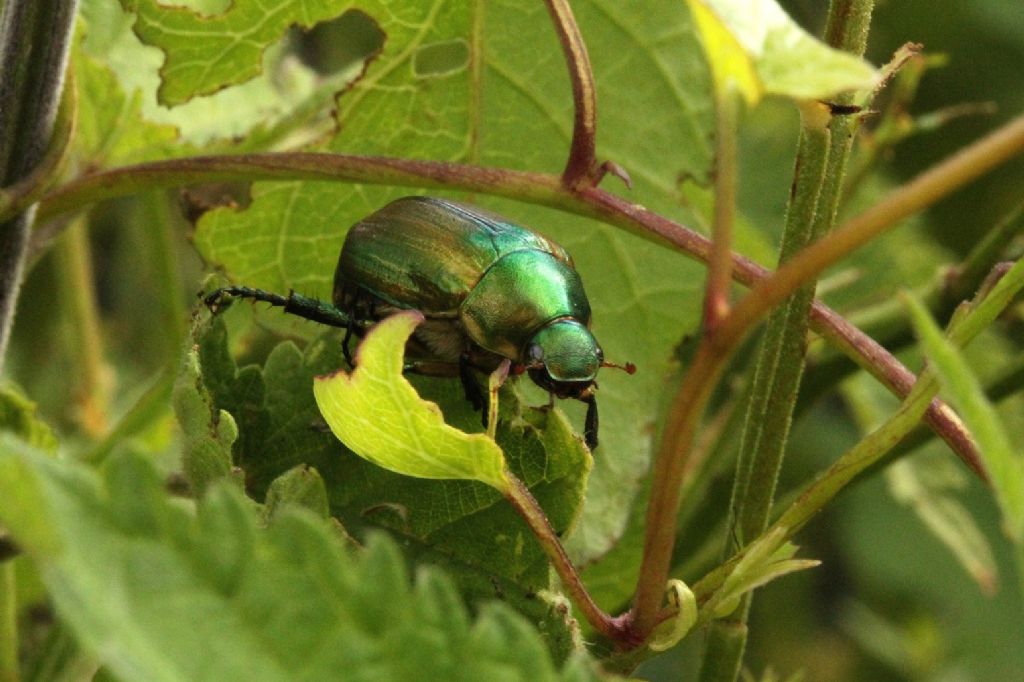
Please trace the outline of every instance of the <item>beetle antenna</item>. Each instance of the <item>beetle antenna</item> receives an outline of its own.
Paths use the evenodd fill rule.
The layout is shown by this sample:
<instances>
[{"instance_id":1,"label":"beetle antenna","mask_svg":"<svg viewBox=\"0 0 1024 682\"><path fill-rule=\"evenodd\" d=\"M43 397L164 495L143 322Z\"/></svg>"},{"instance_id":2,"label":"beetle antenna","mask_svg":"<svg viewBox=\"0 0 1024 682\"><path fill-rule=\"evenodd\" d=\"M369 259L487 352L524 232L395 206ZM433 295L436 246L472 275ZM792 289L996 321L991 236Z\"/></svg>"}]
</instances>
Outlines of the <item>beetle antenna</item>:
<instances>
[{"instance_id":1,"label":"beetle antenna","mask_svg":"<svg viewBox=\"0 0 1024 682\"><path fill-rule=\"evenodd\" d=\"M626 362L625 365L607 361L601 362L601 367L606 367L619 369L625 371L627 374L632 375L636 372L636 366L631 362Z\"/></svg>"}]
</instances>

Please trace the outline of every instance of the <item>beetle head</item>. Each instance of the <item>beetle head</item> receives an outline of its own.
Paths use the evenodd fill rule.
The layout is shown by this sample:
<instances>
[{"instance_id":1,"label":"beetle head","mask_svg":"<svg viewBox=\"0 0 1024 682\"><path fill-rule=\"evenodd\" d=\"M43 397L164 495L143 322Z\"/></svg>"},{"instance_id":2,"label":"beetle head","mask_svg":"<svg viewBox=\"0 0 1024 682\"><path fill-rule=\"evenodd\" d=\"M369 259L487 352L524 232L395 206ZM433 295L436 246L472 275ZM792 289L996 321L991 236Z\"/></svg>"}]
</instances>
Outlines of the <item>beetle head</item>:
<instances>
[{"instance_id":1,"label":"beetle head","mask_svg":"<svg viewBox=\"0 0 1024 682\"><path fill-rule=\"evenodd\" d=\"M561 397L580 397L592 384L603 361L603 352L588 328L575 319L563 318L554 321L540 329L533 337L527 346L524 360L532 379L543 388Z\"/></svg>"}]
</instances>

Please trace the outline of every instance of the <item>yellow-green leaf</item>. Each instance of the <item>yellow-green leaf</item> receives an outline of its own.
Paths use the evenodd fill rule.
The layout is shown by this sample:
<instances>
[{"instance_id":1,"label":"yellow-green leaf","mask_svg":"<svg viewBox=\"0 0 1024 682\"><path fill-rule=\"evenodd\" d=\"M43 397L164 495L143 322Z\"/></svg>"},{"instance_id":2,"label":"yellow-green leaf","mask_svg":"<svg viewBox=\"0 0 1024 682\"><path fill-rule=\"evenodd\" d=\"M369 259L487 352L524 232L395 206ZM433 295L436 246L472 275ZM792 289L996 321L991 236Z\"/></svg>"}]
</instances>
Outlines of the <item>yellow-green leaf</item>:
<instances>
[{"instance_id":1,"label":"yellow-green leaf","mask_svg":"<svg viewBox=\"0 0 1024 682\"><path fill-rule=\"evenodd\" d=\"M742 93L749 103L754 103L764 94L782 95L798 100L824 99L844 91L873 88L877 80L876 70L861 58L831 48L808 34L788 16L775 0L687 0L702 37L717 89L722 93L729 85Z\"/></svg>"},{"instance_id":2,"label":"yellow-green leaf","mask_svg":"<svg viewBox=\"0 0 1024 682\"><path fill-rule=\"evenodd\" d=\"M406 341L424 317L418 311L404 311L384 320L372 329L361 344L356 359L357 368L350 374L342 371L314 379L314 395L319 408L334 434L357 455L384 468L409 476L432 479L464 479L480 481L500 490L507 489L504 455L494 441L482 434L468 434L446 424L439 407L434 403L422 400L402 374Z\"/></svg>"},{"instance_id":3,"label":"yellow-green leaf","mask_svg":"<svg viewBox=\"0 0 1024 682\"><path fill-rule=\"evenodd\" d=\"M715 89L720 94L733 90L742 95L749 105L755 104L763 96L763 87L750 54L737 36L708 3L698 0L687 0L702 42L712 74Z\"/></svg>"}]
</instances>

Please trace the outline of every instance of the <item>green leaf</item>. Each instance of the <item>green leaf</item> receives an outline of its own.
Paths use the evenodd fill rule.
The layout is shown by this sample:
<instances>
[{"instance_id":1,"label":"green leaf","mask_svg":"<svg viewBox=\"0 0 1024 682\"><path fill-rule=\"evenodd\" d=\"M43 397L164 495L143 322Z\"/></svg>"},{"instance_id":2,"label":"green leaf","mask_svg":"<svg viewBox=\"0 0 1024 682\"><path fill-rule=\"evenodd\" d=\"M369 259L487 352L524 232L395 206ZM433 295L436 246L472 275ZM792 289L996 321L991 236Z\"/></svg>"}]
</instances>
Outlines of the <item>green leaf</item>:
<instances>
[{"instance_id":1,"label":"green leaf","mask_svg":"<svg viewBox=\"0 0 1024 682\"><path fill-rule=\"evenodd\" d=\"M667 589L668 599L670 606L676 609L676 614L670 619L661 623L655 630L647 645L652 651L661 652L672 648L686 636L698 619L698 607L696 598L692 591L683 581L674 579L669 581Z\"/></svg>"},{"instance_id":2,"label":"green leaf","mask_svg":"<svg viewBox=\"0 0 1024 682\"><path fill-rule=\"evenodd\" d=\"M21 390L12 384L0 385L0 432L9 432L20 438L33 447L45 451L56 451L58 444L56 437L51 428L38 416L36 404L23 394Z\"/></svg>"},{"instance_id":3,"label":"green leaf","mask_svg":"<svg viewBox=\"0 0 1024 682\"><path fill-rule=\"evenodd\" d=\"M894 499L912 509L931 532L949 549L960 564L988 596L995 594L998 584L998 570L995 558L989 543L966 507L952 493L965 486L964 473L944 455L925 459L917 457L895 462L885 472Z\"/></svg>"},{"instance_id":4,"label":"green leaf","mask_svg":"<svg viewBox=\"0 0 1024 682\"><path fill-rule=\"evenodd\" d=\"M924 351L950 400L960 413L977 443L979 451L991 476L996 498L1003 513L1003 525L1008 536L1019 544L1024 543L1024 458L1013 446L1001 423L993 405L989 402L979 382L955 345L944 336L920 301L908 293L906 300L913 325Z\"/></svg>"},{"instance_id":5,"label":"green leaf","mask_svg":"<svg viewBox=\"0 0 1024 682\"><path fill-rule=\"evenodd\" d=\"M229 147L232 151L265 150L289 132L327 114L333 93L343 89L353 78L361 63L327 78L321 78L288 51L284 42L268 47L260 63L261 74L243 83L168 109L157 102L157 92L161 85L159 70L167 55L158 48L143 44L132 30L137 16L123 12L121 3L108 0L82 0L80 15L85 27L84 38L76 47L75 62L100 60L118 79L106 93L102 87L79 89L88 98L81 103L79 121L85 133L99 125L117 145L103 148L102 159L112 161L120 154L127 160L142 160L155 157L159 148L165 156L182 156L203 148L206 153Z\"/></svg>"},{"instance_id":6,"label":"green leaf","mask_svg":"<svg viewBox=\"0 0 1024 682\"><path fill-rule=\"evenodd\" d=\"M722 586L713 598L715 616L720 617L727 616L737 608L740 599L744 594L787 574L818 566L821 561L792 559L797 550L796 546L784 541L787 532L785 527L779 526L767 534L760 537L748 546L733 570L726 578Z\"/></svg>"},{"instance_id":7,"label":"green leaf","mask_svg":"<svg viewBox=\"0 0 1024 682\"><path fill-rule=\"evenodd\" d=\"M359 456L392 471L417 478L478 480L504 492L508 487L503 454L493 440L481 434L468 434L448 425L436 404L422 400L403 375L405 345L417 325L423 321L423 315L415 310L394 314L375 326L359 346L356 369L349 375L342 370L315 380L313 390L320 411L336 436Z\"/></svg>"},{"instance_id":8,"label":"green leaf","mask_svg":"<svg viewBox=\"0 0 1024 682\"><path fill-rule=\"evenodd\" d=\"M323 20L338 16L353 4L348 0L328 0L311 4L302 0L281 0L271 3L232 3L221 13L207 16L187 8L162 5L154 0L121 0L125 9L136 13L135 32L144 43L161 48L165 54L165 60L160 72L162 83L158 91L159 102L169 106L183 103L197 95L210 94L229 85L241 83L258 75L261 71L263 53L269 45L281 39L286 29L295 24L308 28Z\"/></svg>"},{"instance_id":9,"label":"green leaf","mask_svg":"<svg viewBox=\"0 0 1024 682\"><path fill-rule=\"evenodd\" d=\"M44 503L45 489L31 474L27 463L8 454L29 451L29 446L6 433L0 433L0 488L7 489L0 514L0 518L10 531L15 534L22 549L31 553L53 554L61 549L62 540L57 530L57 521Z\"/></svg>"},{"instance_id":10,"label":"green leaf","mask_svg":"<svg viewBox=\"0 0 1024 682\"><path fill-rule=\"evenodd\" d=\"M113 456L102 477L78 463L56 461L17 445L0 448L1 519L41 569L60 618L70 626L78 641L118 678L134 680L336 680L341 673L358 671L369 679L534 679L538 680L581 679L579 662L563 675L551 660L536 629L501 603L486 606L472 619L447 578L435 569L427 569L413 582L394 543L378 535L371 538L360 555L345 549L324 521L294 510L283 511L265 532L257 528L258 511L229 485L214 485L195 513L168 497L150 464L133 456ZM591 665L582 679L600 679Z\"/></svg>"},{"instance_id":11,"label":"green leaf","mask_svg":"<svg viewBox=\"0 0 1024 682\"><path fill-rule=\"evenodd\" d=\"M326 489L323 480L315 468L299 465L287 471L272 482L267 492L265 504L267 518L272 519L284 509L293 506L302 507L322 518L329 517L329 506Z\"/></svg>"},{"instance_id":12,"label":"green leaf","mask_svg":"<svg viewBox=\"0 0 1024 682\"><path fill-rule=\"evenodd\" d=\"M766 94L782 95L799 100L825 99L843 91L872 89L877 82L877 72L864 60L827 46L808 34L788 16L775 0L687 0L701 33L718 88L733 85L752 104Z\"/></svg>"},{"instance_id":13,"label":"green leaf","mask_svg":"<svg viewBox=\"0 0 1024 682\"><path fill-rule=\"evenodd\" d=\"M180 144L178 131L174 126L158 124L145 120L142 114L142 95L137 91L128 97L113 71L81 50L75 61L75 81L80 109L73 149L84 163L97 167L119 165L188 154L195 151L191 146Z\"/></svg>"},{"instance_id":14,"label":"green leaf","mask_svg":"<svg viewBox=\"0 0 1024 682\"><path fill-rule=\"evenodd\" d=\"M732 31L707 3L700 0L686 0L701 36L703 45L713 77L714 86L720 95L733 90L740 94L751 106L760 100L763 93L763 86L757 74L753 57L739 40L739 36Z\"/></svg>"},{"instance_id":15,"label":"green leaf","mask_svg":"<svg viewBox=\"0 0 1024 682\"><path fill-rule=\"evenodd\" d=\"M232 468L232 447L238 436L238 428L231 414L215 407L202 379L198 350L193 346L187 352L180 375L174 386L173 395L174 408L183 433L183 468L193 490L200 494L213 482L228 475Z\"/></svg>"}]
</instances>

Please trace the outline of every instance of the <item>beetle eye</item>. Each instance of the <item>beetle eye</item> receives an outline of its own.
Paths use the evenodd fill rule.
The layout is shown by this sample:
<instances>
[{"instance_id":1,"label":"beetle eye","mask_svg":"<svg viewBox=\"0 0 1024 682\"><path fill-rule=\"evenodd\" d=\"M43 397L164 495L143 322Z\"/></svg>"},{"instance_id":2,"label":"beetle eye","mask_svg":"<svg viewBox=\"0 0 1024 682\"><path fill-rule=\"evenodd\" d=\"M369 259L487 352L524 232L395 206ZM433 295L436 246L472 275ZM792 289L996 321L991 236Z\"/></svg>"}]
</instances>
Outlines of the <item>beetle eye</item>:
<instances>
[{"instance_id":1,"label":"beetle eye","mask_svg":"<svg viewBox=\"0 0 1024 682\"><path fill-rule=\"evenodd\" d=\"M544 356L544 351L542 347L538 344L531 344L528 350L530 360L534 362L539 363L543 360Z\"/></svg>"},{"instance_id":2,"label":"beetle eye","mask_svg":"<svg viewBox=\"0 0 1024 682\"><path fill-rule=\"evenodd\" d=\"M600 346L595 347L596 355L599 364L602 364L604 362L604 358L603 351L600 347Z\"/></svg>"}]
</instances>

